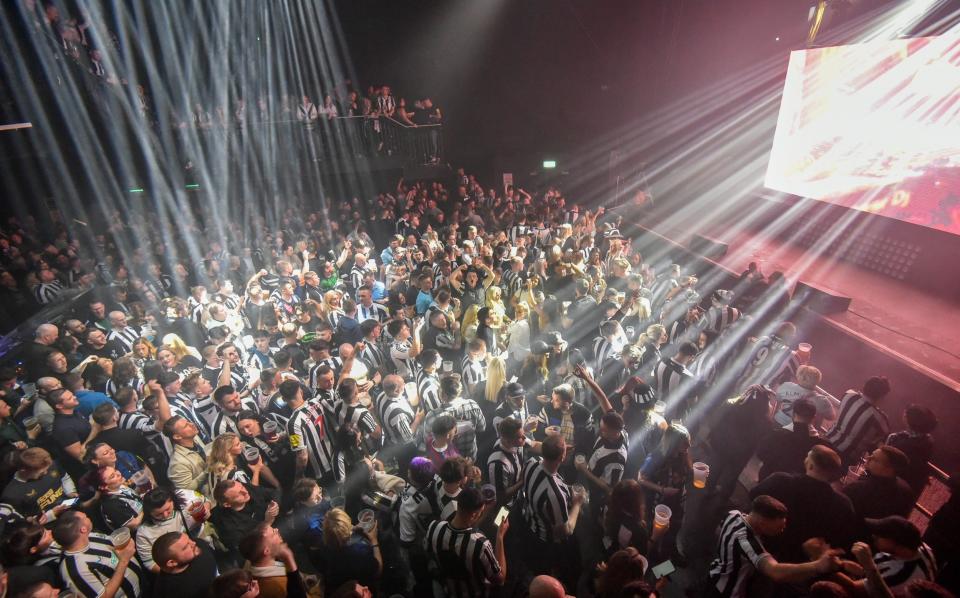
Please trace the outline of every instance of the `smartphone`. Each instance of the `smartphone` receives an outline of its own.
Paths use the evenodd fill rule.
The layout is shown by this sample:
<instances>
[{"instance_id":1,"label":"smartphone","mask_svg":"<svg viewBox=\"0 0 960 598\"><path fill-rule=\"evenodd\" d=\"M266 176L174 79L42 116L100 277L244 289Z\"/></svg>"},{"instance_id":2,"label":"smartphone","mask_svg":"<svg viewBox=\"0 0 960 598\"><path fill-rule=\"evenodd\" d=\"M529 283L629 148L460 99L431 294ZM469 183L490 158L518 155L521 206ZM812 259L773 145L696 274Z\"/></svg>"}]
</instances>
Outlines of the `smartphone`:
<instances>
[{"instance_id":1,"label":"smartphone","mask_svg":"<svg viewBox=\"0 0 960 598\"><path fill-rule=\"evenodd\" d=\"M671 561L667 560L653 567L652 572L656 579L666 577L672 574L676 571L675 567Z\"/></svg>"},{"instance_id":2,"label":"smartphone","mask_svg":"<svg viewBox=\"0 0 960 598\"><path fill-rule=\"evenodd\" d=\"M496 526L499 526L509 515L510 510L506 507L501 507L501 508L495 517L494 522Z\"/></svg>"},{"instance_id":3,"label":"smartphone","mask_svg":"<svg viewBox=\"0 0 960 598\"><path fill-rule=\"evenodd\" d=\"M71 497L73 498L68 498L62 501L59 506L69 507L73 507L72 506L79 501L77 497Z\"/></svg>"}]
</instances>

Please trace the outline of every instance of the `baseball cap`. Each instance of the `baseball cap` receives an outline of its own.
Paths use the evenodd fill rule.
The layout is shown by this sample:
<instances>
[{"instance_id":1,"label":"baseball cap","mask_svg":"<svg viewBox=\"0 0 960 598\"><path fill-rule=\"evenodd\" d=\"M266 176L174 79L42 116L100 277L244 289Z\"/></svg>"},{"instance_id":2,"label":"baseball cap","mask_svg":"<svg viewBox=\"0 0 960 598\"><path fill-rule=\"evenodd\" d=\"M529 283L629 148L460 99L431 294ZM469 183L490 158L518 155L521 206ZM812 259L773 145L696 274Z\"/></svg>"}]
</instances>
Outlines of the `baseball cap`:
<instances>
[{"instance_id":1,"label":"baseball cap","mask_svg":"<svg viewBox=\"0 0 960 598\"><path fill-rule=\"evenodd\" d=\"M873 535L891 540L906 548L912 549L916 549L922 544L922 538L919 529L910 521L900 516L890 516L880 519L865 519L865 523L867 528Z\"/></svg>"},{"instance_id":2,"label":"baseball cap","mask_svg":"<svg viewBox=\"0 0 960 598\"><path fill-rule=\"evenodd\" d=\"M521 397L525 396L525 390L522 384L515 382L511 382L506 385L505 392L505 396L508 398L512 398Z\"/></svg>"}]
</instances>

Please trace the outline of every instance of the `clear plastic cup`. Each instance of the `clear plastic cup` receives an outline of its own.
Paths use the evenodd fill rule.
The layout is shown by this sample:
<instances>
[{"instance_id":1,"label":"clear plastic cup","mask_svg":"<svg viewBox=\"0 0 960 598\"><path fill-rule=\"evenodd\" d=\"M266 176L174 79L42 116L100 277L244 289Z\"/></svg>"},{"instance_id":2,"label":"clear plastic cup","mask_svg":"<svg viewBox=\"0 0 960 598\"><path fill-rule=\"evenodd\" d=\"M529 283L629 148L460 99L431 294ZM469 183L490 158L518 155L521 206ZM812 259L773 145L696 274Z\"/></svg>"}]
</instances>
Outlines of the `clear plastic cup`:
<instances>
[{"instance_id":1,"label":"clear plastic cup","mask_svg":"<svg viewBox=\"0 0 960 598\"><path fill-rule=\"evenodd\" d=\"M696 462L692 464L693 474L693 487L700 489L705 488L710 469L707 464L700 462Z\"/></svg>"},{"instance_id":2,"label":"clear plastic cup","mask_svg":"<svg viewBox=\"0 0 960 598\"><path fill-rule=\"evenodd\" d=\"M546 427L545 432L548 436L557 435L561 435L561 430L560 426L553 425L555 426L550 426Z\"/></svg>"},{"instance_id":3,"label":"clear plastic cup","mask_svg":"<svg viewBox=\"0 0 960 598\"><path fill-rule=\"evenodd\" d=\"M144 469L132 474L130 481L133 482L136 490L140 494L144 494L148 492L152 489L152 483L149 476Z\"/></svg>"},{"instance_id":4,"label":"clear plastic cup","mask_svg":"<svg viewBox=\"0 0 960 598\"><path fill-rule=\"evenodd\" d=\"M373 529L375 522L375 512L371 509L364 509L358 513L358 524L364 531L368 532Z\"/></svg>"},{"instance_id":5,"label":"clear plastic cup","mask_svg":"<svg viewBox=\"0 0 960 598\"><path fill-rule=\"evenodd\" d=\"M279 435L280 427L278 423L274 421L268 421L263 424L263 431L264 435L268 440L272 441L276 440Z\"/></svg>"},{"instance_id":6,"label":"clear plastic cup","mask_svg":"<svg viewBox=\"0 0 960 598\"><path fill-rule=\"evenodd\" d=\"M812 349L812 345L809 343L798 343L797 355L798 359L802 364L807 364L810 360Z\"/></svg>"},{"instance_id":7,"label":"clear plastic cup","mask_svg":"<svg viewBox=\"0 0 960 598\"><path fill-rule=\"evenodd\" d=\"M342 509L345 507L345 499L339 496L333 498L330 500L331 508L335 508Z\"/></svg>"},{"instance_id":8,"label":"clear plastic cup","mask_svg":"<svg viewBox=\"0 0 960 598\"><path fill-rule=\"evenodd\" d=\"M244 457L248 463L252 464L258 462L260 459L260 454L259 450L256 446L248 445L244 445L243 449L243 453Z\"/></svg>"},{"instance_id":9,"label":"clear plastic cup","mask_svg":"<svg viewBox=\"0 0 960 598\"><path fill-rule=\"evenodd\" d=\"M23 423L26 430L31 430L40 426L39 420L35 417L31 417L24 418Z\"/></svg>"},{"instance_id":10,"label":"clear plastic cup","mask_svg":"<svg viewBox=\"0 0 960 598\"><path fill-rule=\"evenodd\" d=\"M524 430L528 433L534 433L537 429L539 425L539 419L535 416L531 416L526 419L524 426Z\"/></svg>"},{"instance_id":11,"label":"clear plastic cup","mask_svg":"<svg viewBox=\"0 0 960 598\"><path fill-rule=\"evenodd\" d=\"M575 458L575 464L579 466L585 463L586 463L586 458L585 456L581 454L577 454Z\"/></svg>"},{"instance_id":12,"label":"clear plastic cup","mask_svg":"<svg viewBox=\"0 0 960 598\"><path fill-rule=\"evenodd\" d=\"M655 527L667 527L672 516L672 510L668 506L661 504L655 505L654 514L654 523Z\"/></svg>"},{"instance_id":13,"label":"clear plastic cup","mask_svg":"<svg viewBox=\"0 0 960 598\"><path fill-rule=\"evenodd\" d=\"M446 373L449 373L453 371L453 362L451 361L446 361L446 360L442 362L442 371Z\"/></svg>"},{"instance_id":14,"label":"clear plastic cup","mask_svg":"<svg viewBox=\"0 0 960 598\"><path fill-rule=\"evenodd\" d=\"M129 528L121 527L111 533L110 538L112 544L117 550L122 549L131 541L131 536Z\"/></svg>"},{"instance_id":15,"label":"clear plastic cup","mask_svg":"<svg viewBox=\"0 0 960 598\"><path fill-rule=\"evenodd\" d=\"M496 489L494 485L490 484L484 484L480 489L481 495L485 503L491 503L496 501Z\"/></svg>"}]
</instances>

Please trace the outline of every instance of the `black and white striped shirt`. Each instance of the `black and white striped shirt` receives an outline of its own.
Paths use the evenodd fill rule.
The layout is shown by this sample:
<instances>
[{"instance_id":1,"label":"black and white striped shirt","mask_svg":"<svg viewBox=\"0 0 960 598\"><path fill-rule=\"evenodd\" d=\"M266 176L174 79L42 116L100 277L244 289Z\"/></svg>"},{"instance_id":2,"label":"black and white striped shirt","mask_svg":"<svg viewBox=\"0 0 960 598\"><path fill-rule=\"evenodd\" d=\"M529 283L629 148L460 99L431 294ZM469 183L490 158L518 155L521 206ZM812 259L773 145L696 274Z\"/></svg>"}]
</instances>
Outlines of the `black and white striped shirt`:
<instances>
[{"instance_id":1,"label":"black and white striped shirt","mask_svg":"<svg viewBox=\"0 0 960 598\"><path fill-rule=\"evenodd\" d=\"M359 354L359 358L368 368L371 372L382 371L386 363L385 357L383 349L378 342L368 339L364 339L364 348Z\"/></svg>"},{"instance_id":2,"label":"black and white striped shirt","mask_svg":"<svg viewBox=\"0 0 960 598\"><path fill-rule=\"evenodd\" d=\"M117 560L109 536L92 532L89 537L89 545L85 550L73 552L69 551L64 552L59 573L69 589L86 598L95 598L102 595L116 569ZM122 598L138 598L140 594L142 571L136 559L129 562L119 589L115 596Z\"/></svg>"},{"instance_id":3,"label":"black and white striped shirt","mask_svg":"<svg viewBox=\"0 0 960 598\"><path fill-rule=\"evenodd\" d=\"M120 330L112 329L108 335L108 341L114 341L120 345L127 354L132 350L133 343L140 337L140 332L135 328L131 326L127 326Z\"/></svg>"},{"instance_id":4,"label":"black and white striped shirt","mask_svg":"<svg viewBox=\"0 0 960 598\"><path fill-rule=\"evenodd\" d=\"M210 424L198 411L191 397L183 393L179 393L176 395L168 397L171 413L187 420L197 427L199 435L203 443L209 443L212 439L210 436Z\"/></svg>"},{"instance_id":5,"label":"black and white striped shirt","mask_svg":"<svg viewBox=\"0 0 960 598\"><path fill-rule=\"evenodd\" d=\"M216 413L211 426L211 437L215 438L225 433L238 433L237 418L238 414L233 414L225 411L217 406Z\"/></svg>"},{"instance_id":6,"label":"black and white striped shirt","mask_svg":"<svg viewBox=\"0 0 960 598\"><path fill-rule=\"evenodd\" d=\"M120 388L127 387L135 389L138 393L142 393L144 384L143 380L139 378L134 378L119 385L113 378L107 380L105 387L105 392L109 397L114 398L117 392Z\"/></svg>"},{"instance_id":7,"label":"black and white striped shirt","mask_svg":"<svg viewBox=\"0 0 960 598\"><path fill-rule=\"evenodd\" d=\"M461 372L465 395L475 399L478 399L478 393L482 391L487 378L486 365L483 361L471 359L470 356L465 356L462 362L462 370Z\"/></svg>"},{"instance_id":8,"label":"black and white striped shirt","mask_svg":"<svg viewBox=\"0 0 960 598\"><path fill-rule=\"evenodd\" d=\"M482 598L490 595L491 586L498 578L501 570L491 543L480 531L472 528L462 529L454 528L451 523L442 520L433 522L428 528L426 534L426 546L428 553L436 562L450 598Z\"/></svg>"},{"instance_id":9,"label":"black and white striped shirt","mask_svg":"<svg viewBox=\"0 0 960 598\"><path fill-rule=\"evenodd\" d=\"M375 419L368 409L359 403L351 405L338 398L334 400L331 406L331 412L333 416L334 425L336 429L348 423L355 425L365 436L371 434L376 430L377 424Z\"/></svg>"},{"instance_id":10,"label":"black and white striped shirt","mask_svg":"<svg viewBox=\"0 0 960 598\"><path fill-rule=\"evenodd\" d=\"M747 598L750 594L750 583L762 561L770 556L753 530L748 526L743 514L735 510L730 512L722 524L718 546L718 557L711 563L710 578L722 598Z\"/></svg>"},{"instance_id":11,"label":"black and white striped shirt","mask_svg":"<svg viewBox=\"0 0 960 598\"><path fill-rule=\"evenodd\" d=\"M906 589L907 584L916 579L931 581L935 581L937 573L937 565L931 549L925 544L920 544L916 557L910 560L902 560L888 553L881 552L874 555L874 561L881 576L886 584L895 595L901 595Z\"/></svg>"},{"instance_id":12,"label":"black and white striped shirt","mask_svg":"<svg viewBox=\"0 0 960 598\"><path fill-rule=\"evenodd\" d=\"M509 269L503 272L501 279L501 286L503 289L505 298L508 300L513 297L522 289L523 281L519 273Z\"/></svg>"},{"instance_id":13,"label":"black and white striped shirt","mask_svg":"<svg viewBox=\"0 0 960 598\"><path fill-rule=\"evenodd\" d=\"M524 503L523 516L531 531L541 540L547 542L558 542L564 539L555 534L554 528L568 520L571 506L571 490L558 474L552 474L545 469L541 460L533 459L526 463L523 472L523 482Z\"/></svg>"},{"instance_id":14,"label":"black and white striped shirt","mask_svg":"<svg viewBox=\"0 0 960 598\"><path fill-rule=\"evenodd\" d=\"M354 265L351 270L349 277L351 290L355 292L357 290L363 285L364 278L367 272L367 268L364 266L360 266Z\"/></svg>"},{"instance_id":15,"label":"black and white striped shirt","mask_svg":"<svg viewBox=\"0 0 960 598\"><path fill-rule=\"evenodd\" d=\"M401 445L413 441L413 433L411 427L414 417L414 413L404 393L397 397L387 397L385 393L380 393L376 402L377 410L387 445Z\"/></svg>"},{"instance_id":16,"label":"black and white striped shirt","mask_svg":"<svg viewBox=\"0 0 960 598\"><path fill-rule=\"evenodd\" d=\"M602 437L598 437L595 443L591 454L588 459L588 467L593 475L603 480L612 488L621 480L626 464L628 449L628 444L626 432L622 432L620 438L613 442L606 442Z\"/></svg>"},{"instance_id":17,"label":"black and white striped shirt","mask_svg":"<svg viewBox=\"0 0 960 598\"><path fill-rule=\"evenodd\" d=\"M765 336L758 339L753 346L737 385L738 390L742 390L754 384L761 384L776 387L779 383L793 379L795 373L799 366L799 362L793 351L780 339L774 336Z\"/></svg>"},{"instance_id":18,"label":"black and white striped shirt","mask_svg":"<svg viewBox=\"0 0 960 598\"><path fill-rule=\"evenodd\" d=\"M524 224L516 224L509 229L508 233L508 237L511 243L511 244L515 245L518 238L524 235L529 231L529 227Z\"/></svg>"},{"instance_id":19,"label":"black and white striped shirt","mask_svg":"<svg viewBox=\"0 0 960 598\"><path fill-rule=\"evenodd\" d=\"M307 451L308 460L304 473L304 477L320 478L333 471L333 458L332 431L327 424L326 418L321 407L315 403L305 403L293 411L287 422L287 432L293 452Z\"/></svg>"},{"instance_id":20,"label":"black and white striped shirt","mask_svg":"<svg viewBox=\"0 0 960 598\"><path fill-rule=\"evenodd\" d=\"M889 425L886 415L859 392L849 389L841 400L840 410L835 425L827 434L825 439L836 449L846 464L854 463L864 453L873 449L885 439L889 432Z\"/></svg>"},{"instance_id":21,"label":"black and white striped shirt","mask_svg":"<svg viewBox=\"0 0 960 598\"><path fill-rule=\"evenodd\" d=\"M693 391L695 377L686 367L670 358L661 360L654 370L654 379L652 384L655 394L660 400L674 402L688 398Z\"/></svg>"},{"instance_id":22,"label":"black and white striped shirt","mask_svg":"<svg viewBox=\"0 0 960 598\"><path fill-rule=\"evenodd\" d=\"M594 366L598 376L603 377L603 369L608 360L619 360L624 344L620 338L611 339L601 336L597 336L593 342L593 346Z\"/></svg>"},{"instance_id":23,"label":"black and white striped shirt","mask_svg":"<svg viewBox=\"0 0 960 598\"><path fill-rule=\"evenodd\" d=\"M730 306L712 306L700 320L699 325L699 330L710 330L718 334L736 322L740 317L740 311Z\"/></svg>"},{"instance_id":24,"label":"black and white striped shirt","mask_svg":"<svg viewBox=\"0 0 960 598\"><path fill-rule=\"evenodd\" d=\"M372 303L369 307L362 304L357 304L357 316L356 318L358 323L373 319L376 320L382 324L390 317L386 307L377 303Z\"/></svg>"},{"instance_id":25,"label":"black and white striped shirt","mask_svg":"<svg viewBox=\"0 0 960 598\"><path fill-rule=\"evenodd\" d=\"M513 486L519 481L523 462L522 449L506 449L502 448L500 440L497 440L491 453L487 460L487 469L488 481L496 487L498 505L507 504L506 489Z\"/></svg>"},{"instance_id":26,"label":"black and white striped shirt","mask_svg":"<svg viewBox=\"0 0 960 598\"><path fill-rule=\"evenodd\" d=\"M394 364L397 374L408 381L413 380L418 368L414 358L409 356L411 345L409 341L394 341L391 346L390 351L390 357Z\"/></svg>"},{"instance_id":27,"label":"black and white striped shirt","mask_svg":"<svg viewBox=\"0 0 960 598\"><path fill-rule=\"evenodd\" d=\"M321 366L325 365L329 367L333 370L335 381L339 379L343 365L342 360L338 357L329 357L321 360L311 367L309 372L308 379L310 388L316 392L318 388L318 377Z\"/></svg>"},{"instance_id":28,"label":"black and white striped shirt","mask_svg":"<svg viewBox=\"0 0 960 598\"><path fill-rule=\"evenodd\" d=\"M33 290L35 298L40 305L46 305L55 301L62 291L63 287L59 280L55 280L50 283L41 283L35 286Z\"/></svg>"}]
</instances>

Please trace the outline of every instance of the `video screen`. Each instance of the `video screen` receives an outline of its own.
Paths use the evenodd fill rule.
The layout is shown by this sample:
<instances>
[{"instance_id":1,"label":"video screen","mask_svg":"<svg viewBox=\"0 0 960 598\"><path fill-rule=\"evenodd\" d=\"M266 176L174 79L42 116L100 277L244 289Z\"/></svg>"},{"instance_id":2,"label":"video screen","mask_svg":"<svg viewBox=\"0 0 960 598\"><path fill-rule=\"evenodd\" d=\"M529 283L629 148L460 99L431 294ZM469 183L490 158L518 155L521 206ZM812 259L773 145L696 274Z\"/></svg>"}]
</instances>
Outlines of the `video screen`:
<instances>
[{"instance_id":1,"label":"video screen","mask_svg":"<svg viewBox=\"0 0 960 598\"><path fill-rule=\"evenodd\" d=\"M960 235L960 35L886 41L797 51L791 53L765 184L770 189L819 200Z\"/></svg>"}]
</instances>

